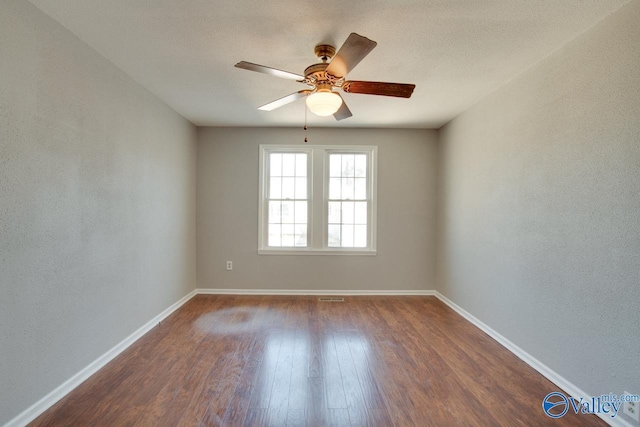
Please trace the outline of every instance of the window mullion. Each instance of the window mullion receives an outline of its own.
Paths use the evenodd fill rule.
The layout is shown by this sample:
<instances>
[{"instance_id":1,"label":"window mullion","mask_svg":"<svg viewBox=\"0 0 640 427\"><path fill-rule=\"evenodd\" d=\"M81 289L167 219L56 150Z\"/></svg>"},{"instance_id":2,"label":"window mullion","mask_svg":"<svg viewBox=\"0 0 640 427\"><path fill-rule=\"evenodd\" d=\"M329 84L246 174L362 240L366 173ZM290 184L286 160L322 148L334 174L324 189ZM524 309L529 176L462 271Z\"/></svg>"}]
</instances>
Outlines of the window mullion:
<instances>
[{"instance_id":1,"label":"window mullion","mask_svg":"<svg viewBox=\"0 0 640 427\"><path fill-rule=\"evenodd\" d=\"M325 231L324 222L325 217L324 210L324 201L325 197L324 192L324 156L312 151L311 160L311 195L311 206L309 206L310 216L310 223L311 239L310 248L317 250L322 250Z\"/></svg>"}]
</instances>

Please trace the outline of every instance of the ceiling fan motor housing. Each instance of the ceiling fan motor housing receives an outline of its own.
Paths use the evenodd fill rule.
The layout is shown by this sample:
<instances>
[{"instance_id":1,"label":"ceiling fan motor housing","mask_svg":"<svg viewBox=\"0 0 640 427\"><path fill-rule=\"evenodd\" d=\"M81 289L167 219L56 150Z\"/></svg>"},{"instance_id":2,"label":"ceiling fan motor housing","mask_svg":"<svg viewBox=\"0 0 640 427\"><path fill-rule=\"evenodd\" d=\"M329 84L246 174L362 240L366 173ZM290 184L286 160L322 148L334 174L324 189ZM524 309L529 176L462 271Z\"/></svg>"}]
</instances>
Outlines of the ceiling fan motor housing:
<instances>
[{"instance_id":1,"label":"ceiling fan motor housing","mask_svg":"<svg viewBox=\"0 0 640 427\"><path fill-rule=\"evenodd\" d=\"M305 69L305 78L303 82L313 87L317 87L320 85L327 85L336 87L340 87L345 79L340 79L336 78L326 73L326 70L329 64L327 63L318 63L310 66Z\"/></svg>"},{"instance_id":2,"label":"ceiling fan motor housing","mask_svg":"<svg viewBox=\"0 0 640 427\"><path fill-rule=\"evenodd\" d=\"M311 65L305 69L304 73L306 78L314 77L316 80L320 80L326 75L325 71L329 64L325 63L317 63Z\"/></svg>"},{"instance_id":3,"label":"ceiling fan motor housing","mask_svg":"<svg viewBox=\"0 0 640 427\"><path fill-rule=\"evenodd\" d=\"M306 68L304 72L305 78L303 82L317 89L321 86L330 88L331 86L340 87L340 81L332 76L326 73L326 70L329 65L328 61L334 57L336 50L334 46L323 44L315 46L314 52L317 57L324 62L313 64Z\"/></svg>"}]
</instances>

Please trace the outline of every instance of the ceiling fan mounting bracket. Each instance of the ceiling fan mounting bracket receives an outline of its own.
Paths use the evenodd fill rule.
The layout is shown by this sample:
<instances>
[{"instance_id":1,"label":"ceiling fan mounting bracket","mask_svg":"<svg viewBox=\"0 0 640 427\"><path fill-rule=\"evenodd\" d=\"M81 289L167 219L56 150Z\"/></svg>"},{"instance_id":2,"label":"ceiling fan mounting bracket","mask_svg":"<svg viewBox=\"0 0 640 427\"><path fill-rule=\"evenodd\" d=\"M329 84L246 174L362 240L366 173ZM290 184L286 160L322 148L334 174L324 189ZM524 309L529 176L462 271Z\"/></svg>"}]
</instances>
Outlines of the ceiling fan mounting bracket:
<instances>
[{"instance_id":1,"label":"ceiling fan mounting bracket","mask_svg":"<svg viewBox=\"0 0 640 427\"><path fill-rule=\"evenodd\" d=\"M314 47L314 53L319 60L326 62L330 60L335 55L336 51L335 47L330 45L325 44L321 44Z\"/></svg>"}]
</instances>

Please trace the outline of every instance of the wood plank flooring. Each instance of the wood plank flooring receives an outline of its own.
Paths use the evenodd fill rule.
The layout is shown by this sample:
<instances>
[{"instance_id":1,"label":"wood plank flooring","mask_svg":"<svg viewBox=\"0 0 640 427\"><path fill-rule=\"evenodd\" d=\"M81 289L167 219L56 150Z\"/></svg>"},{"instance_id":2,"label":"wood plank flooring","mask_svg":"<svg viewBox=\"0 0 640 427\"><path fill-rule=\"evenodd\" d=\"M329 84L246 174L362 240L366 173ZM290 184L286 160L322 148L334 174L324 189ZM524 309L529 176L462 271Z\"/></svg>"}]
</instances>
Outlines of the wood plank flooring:
<instances>
[{"instance_id":1,"label":"wood plank flooring","mask_svg":"<svg viewBox=\"0 0 640 427\"><path fill-rule=\"evenodd\" d=\"M546 417L541 407L542 399L557 387L434 297L345 297L345 302L318 302L317 297L287 296L216 296L200 295L195 297L33 422L32 426L544 426L606 426L597 416L568 414L556 420Z\"/></svg>"}]
</instances>

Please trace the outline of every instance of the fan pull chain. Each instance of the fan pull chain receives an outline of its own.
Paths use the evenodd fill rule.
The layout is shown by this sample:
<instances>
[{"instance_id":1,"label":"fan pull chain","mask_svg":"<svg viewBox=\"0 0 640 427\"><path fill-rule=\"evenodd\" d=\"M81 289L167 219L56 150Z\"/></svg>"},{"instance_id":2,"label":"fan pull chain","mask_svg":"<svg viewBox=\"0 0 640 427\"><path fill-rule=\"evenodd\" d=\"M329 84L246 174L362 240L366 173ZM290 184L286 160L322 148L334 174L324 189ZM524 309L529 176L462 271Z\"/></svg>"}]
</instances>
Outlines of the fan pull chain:
<instances>
[{"instance_id":1,"label":"fan pull chain","mask_svg":"<svg viewBox=\"0 0 640 427\"><path fill-rule=\"evenodd\" d=\"M304 141L305 143L308 142L307 133L307 107L305 102L305 114L304 131L304 136L305 134Z\"/></svg>"}]
</instances>

